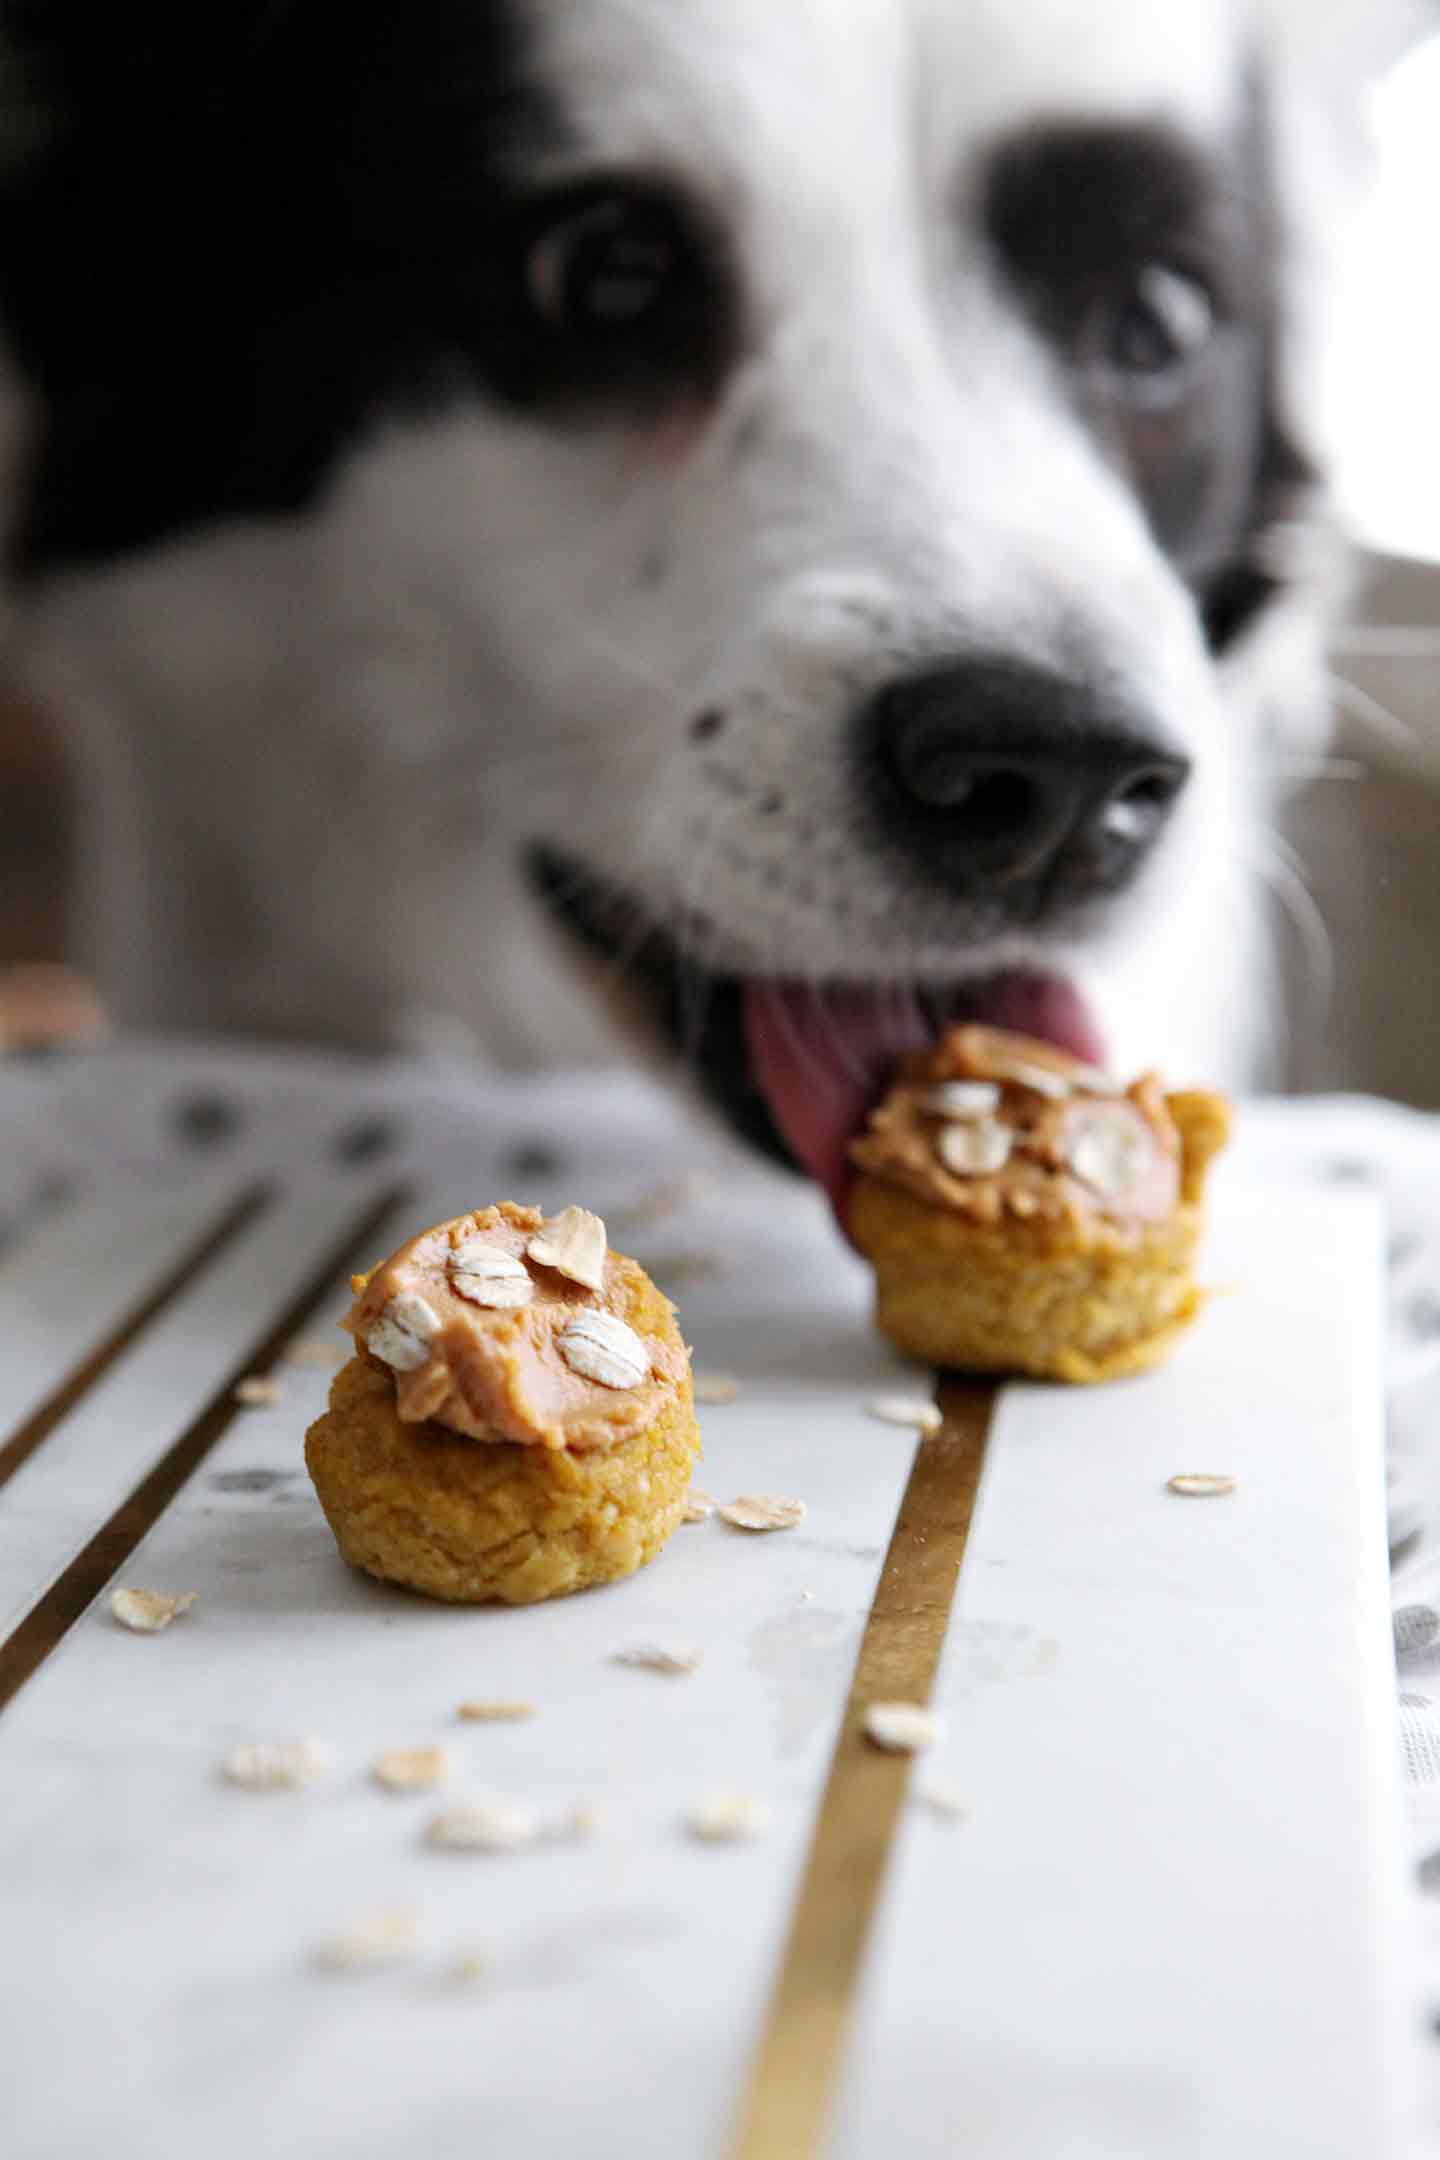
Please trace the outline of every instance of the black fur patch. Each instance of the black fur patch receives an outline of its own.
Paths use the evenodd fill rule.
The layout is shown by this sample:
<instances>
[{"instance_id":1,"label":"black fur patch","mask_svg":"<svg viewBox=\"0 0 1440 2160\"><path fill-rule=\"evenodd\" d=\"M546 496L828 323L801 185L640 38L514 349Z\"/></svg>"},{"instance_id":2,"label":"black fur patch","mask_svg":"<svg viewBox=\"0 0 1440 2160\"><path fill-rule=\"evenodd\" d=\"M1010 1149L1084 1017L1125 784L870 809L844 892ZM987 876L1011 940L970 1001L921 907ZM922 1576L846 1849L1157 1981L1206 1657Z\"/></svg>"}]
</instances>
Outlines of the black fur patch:
<instances>
[{"instance_id":1,"label":"black fur patch","mask_svg":"<svg viewBox=\"0 0 1440 2160\"><path fill-rule=\"evenodd\" d=\"M384 412L422 412L477 392L563 423L702 401L725 379L741 339L737 286L719 234L668 182L624 182L626 197L668 237L681 271L649 334L572 336L537 319L526 297L523 263L546 222L606 192L604 177L539 203L516 190L526 152L565 141L565 119L529 68L520 0L420 0L371 8L329 0L152 0L98 9L85 0L0 0L0 28L34 106L31 152L0 175L0 311L11 347L41 393L41 432L13 551L22 572L107 557L233 515L303 508L355 432ZM1274 588L1253 543L1304 498L1311 476L1279 425L1274 394L1273 240L1262 99L1253 95L1224 165L1166 127L1058 125L1028 129L991 156L982 193L997 260L1063 354L1097 293L1146 258L1193 262L1216 295L1218 331L1185 399L1164 412L1119 412L1074 374L1077 402L1141 494L1157 537L1189 581L1216 649L1237 637Z\"/></svg>"},{"instance_id":2,"label":"black fur patch","mask_svg":"<svg viewBox=\"0 0 1440 2160\"><path fill-rule=\"evenodd\" d=\"M310 495L340 442L377 404L431 396L463 362L442 328L440 299L480 245L497 162L519 138L545 134L553 119L523 81L519 40L507 7L456 0L410 0L399 8L261 0L161 0L97 9L84 0L18 0L6 22L49 119L45 150L0 192L0 289L9 339L45 397L47 420L19 555L29 570L126 549L227 512L292 509Z\"/></svg>"},{"instance_id":3,"label":"black fur patch","mask_svg":"<svg viewBox=\"0 0 1440 2160\"><path fill-rule=\"evenodd\" d=\"M1263 97L1250 92L1229 153L1222 162L1168 125L1062 124L1032 127L994 152L984 179L985 221L997 261L1066 368L1074 398L1092 430L1133 481L1158 541L1190 584L1213 650L1221 650L1239 636L1277 587L1256 546L1265 530L1303 508L1315 475L1285 433L1276 398L1275 232ZM1170 399L1128 401L1093 363L1091 327L1147 265L1162 264L1194 279L1211 297L1213 335Z\"/></svg>"},{"instance_id":4,"label":"black fur patch","mask_svg":"<svg viewBox=\"0 0 1440 2160\"><path fill-rule=\"evenodd\" d=\"M0 314L19 363L41 392L43 432L15 555L22 571L104 557L234 513L296 510L314 495L340 447L379 412L426 410L475 391L564 420L609 406L670 406L702 393L723 367L735 333L724 273L690 209L657 183L645 203L676 232L677 277L650 340L590 334L583 350L532 307L523 271L535 234L570 203L522 196L514 176L529 153L564 141L564 119L529 74L522 17L513 0L413 0L369 7L328 0L158 0L98 9L85 0L12 0L0 21L40 118L33 154L0 182Z\"/></svg>"}]
</instances>

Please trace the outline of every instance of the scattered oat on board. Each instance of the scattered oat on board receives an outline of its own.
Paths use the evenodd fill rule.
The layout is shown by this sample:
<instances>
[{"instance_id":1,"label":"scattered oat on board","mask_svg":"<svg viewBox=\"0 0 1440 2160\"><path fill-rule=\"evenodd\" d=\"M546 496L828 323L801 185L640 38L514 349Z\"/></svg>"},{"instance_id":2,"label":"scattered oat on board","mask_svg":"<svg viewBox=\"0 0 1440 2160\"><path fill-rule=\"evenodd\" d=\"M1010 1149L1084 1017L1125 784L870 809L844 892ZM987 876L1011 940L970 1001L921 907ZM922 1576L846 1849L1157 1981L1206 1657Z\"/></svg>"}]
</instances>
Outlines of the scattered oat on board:
<instances>
[{"instance_id":1,"label":"scattered oat on board","mask_svg":"<svg viewBox=\"0 0 1440 2160\"><path fill-rule=\"evenodd\" d=\"M717 1503L713 1495L701 1489L693 1487L687 1492L683 1516L684 1523L695 1523L706 1520L714 1513Z\"/></svg>"},{"instance_id":2,"label":"scattered oat on board","mask_svg":"<svg viewBox=\"0 0 1440 2160\"><path fill-rule=\"evenodd\" d=\"M303 1369L335 1369L345 1362L349 1353L348 1346L323 1336L309 1335L295 1338L281 1351L280 1362L285 1365Z\"/></svg>"},{"instance_id":3,"label":"scattered oat on board","mask_svg":"<svg viewBox=\"0 0 1440 2160\"><path fill-rule=\"evenodd\" d=\"M614 1653L612 1662L625 1666L671 1675L687 1675L693 1673L701 1662L703 1653L695 1647L654 1643L637 1643Z\"/></svg>"},{"instance_id":4,"label":"scattered oat on board","mask_svg":"<svg viewBox=\"0 0 1440 2160\"><path fill-rule=\"evenodd\" d=\"M324 1750L312 1739L292 1742L242 1744L232 1749L223 1759L222 1772L229 1782L251 1790L298 1789L313 1783L326 1773L328 1763Z\"/></svg>"},{"instance_id":5,"label":"scattered oat on board","mask_svg":"<svg viewBox=\"0 0 1440 2160\"><path fill-rule=\"evenodd\" d=\"M542 1835L542 1822L536 1810L525 1803L495 1800L457 1804L430 1819L422 1836L427 1845L441 1849L495 1853L519 1850L536 1843Z\"/></svg>"},{"instance_id":6,"label":"scattered oat on board","mask_svg":"<svg viewBox=\"0 0 1440 2160\"><path fill-rule=\"evenodd\" d=\"M263 1375L253 1375L242 1378L234 1389L234 1400L244 1407L265 1407L277 1405L281 1399L281 1388L273 1378Z\"/></svg>"},{"instance_id":7,"label":"scattered oat on board","mask_svg":"<svg viewBox=\"0 0 1440 2160\"><path fill-rule=\"evenodd\" d=\"M449 1977L458 1984L471 1986L486 1983L494 1977L496 1966L494 1953L482 1947L474 1947L458 1952L449 1969Z\"/></svg>"},{"instance_id":8,"label":"scattered oat on board","mask_svg":"<svg viewBox=\"0 0 1440 2160\"><path fill-rule=\"evenodd\" d=\"M374 1781L388 1790L402 1792L430 1790L447 1780L452 1766L447 1751L439 1745L400 1747L384 1750L373 1762L371 1768Z\"/></svg>"},{"instance_id":9,"label":"scattered oat on board","mask_svg":"<svg viewBox=\"0 0 1440 2160\"><path fill-rule=\"evenodd\" d=\"M940 1737L941 1725L936 1715L922 1705L898 1701L872 1702L864 1711L863 1726L865 1737L874 1745L890 1753L916 1754L928 1750Z\"/></svg>"},{"instance_id":10,"label":"scattered oat on board","mask_svg":"<svg viewBox=\"0 0 1440 2160\"><path fill-rule=\"evenodd\" d=\"M772 1494L744 1494L717 1509L722 1519L739 1529L755 1532L784 1530L795 1527L806 1517L806 1504L800 1499Z\"/></svg>"},{"instance_id":11,"label":"scattered oat on board","mask_svg":"<svg viewBox=\"0 0 1440 2160\"><path fill-rule=\"evenodd\" d=\"M954 1781L932 1774L917 1782L912 1795L914 1801L938 1819L950 1822L966 1821L971 1813L970 1804L959 1785Z\"/></svg>"},{"instance_id":12,"label":"scattered oat on board","mask_svg":"<svg viewBox=\"0 0 1440 2160\"><path fill-rule=\"evenodd\" d=\"M1223 1496L1236 1490L1237 1480L1233 1475L1214 1473L1180 1473L1167 1479L1167 1490L1183 1496L1198 1497Z\"/></svg>"},{"instance_id":13,"label":"scattered oat on board","mask_svg":"<svg viewBox=\"0 0 1440 2160\"><path fill-rule=\"evenodd\" d=\"M196 1602L199 1592L191 1591L172 1595L142 1588L119 1587L110 1593L108 1604L113 1619L129 1631L150 1634L162 1631L180 1614L186 1611Z\"/></svg>"},{"instance_id":14,"label":"scattered oat on board","mask_svg":"<svg viewBox=\"0 0 1440 2160\"><path fill-rule=\"evenodd\" d=\"M532 1700L503 1700L469 1700L461 1702L457 1707L456 1715L462 1722L514 1722L524 1720L536 1714L538 1705Z\"/></svg>"},{"instance_id":15,"label":"scattered oat on board","mask_svg":"<svg viewBox=\"0 0 1440 2160\"><path fill-rule=\"evenodd\" d=\"M601 1822L600 1810L587 1803L580 1803L568 1809L551 1823L543 1834L549 1843L574 1843L586 1841L597 1833Z\"/></svg>"},{"instance_id":16,"label":"scattered oat on board","mask_svg":"<svg viewBox=\"0 0 1440 2160\"><path fill-rule=\"evenodd\" d=\"M314 1954L314 1963L329 1971L352 1971L399 1961L411 1956L417 1947L419 1932L417 1916L412 1909L395 1908L379 1911L363 1918L344 1931L320 1943Z\"/></svg>"},{"instance_id":17,"label":"scattered oat on board","mask_svg":"<svg viewBox=\"0 0 1440 2160\"><path fill-rule=\"evenodd\" d=\"M686 1828L691 1838L708 1843L740 1842L760 1837L770 1828L772 1812L767 1803L753 1796L729 1791L718 1791L705 1796L691 1810L686 1819Z\"/></svg>"},{"instance_id":18,"label":"scattered oat on board","mask_svg":"<svg viewBox=\"0 0 1440 2160\"><path fill-rule=\"evenodd\" d=\"M938 1432L943 1422L942 1412L937 1404L927 1399L898 1396L884 1396L870 1400L866 1406L867 1413L874 1419L899 1426L912 1428L926 1434Z\"/></svg>"},{"instance_id":19,"label":"scattered oat on board","mask_svg":"<svg viewBox=\"0 0 1440 2160\"><path fill-rule=\"evenodd\" d=\"M739 1380L729 1374L717 1372L696 1371L693 1380L693 1394L695 1403L703 1406L722 1405L734 1402L740 1394Z\"/></svg>"}]
</instances>

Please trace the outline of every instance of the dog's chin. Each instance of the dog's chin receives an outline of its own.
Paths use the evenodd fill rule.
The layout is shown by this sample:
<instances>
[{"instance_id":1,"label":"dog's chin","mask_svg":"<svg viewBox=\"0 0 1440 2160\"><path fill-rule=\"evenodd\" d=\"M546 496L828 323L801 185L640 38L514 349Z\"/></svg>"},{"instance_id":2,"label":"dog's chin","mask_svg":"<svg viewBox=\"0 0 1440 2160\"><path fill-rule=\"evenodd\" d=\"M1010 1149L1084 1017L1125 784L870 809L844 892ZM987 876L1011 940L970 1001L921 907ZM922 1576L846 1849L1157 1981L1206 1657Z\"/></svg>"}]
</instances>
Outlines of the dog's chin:
<instances>
[{"instance_id":1,"label":"dog's chin","mask_svg":"<svg viewBox=\"0 0 1440 2160\"><path fill-rule=\"evenodd\" d=\"M828 1194L842 1223L850 1180L849 1145L904 1054L928 1047L944 1027L960 1021L982 1022L1036 1037L1090 1063L1103 1064L1106 1048L1082 995L1067 977L1030 968L986 968L983 960L946 983L900 980L812 980L775 974L711 971L619 887L549 849L537 848L530 856L531 881L554 919L588 952L609 962L642 997L664 1040L683 1060L707 1098L746 1142L787 1167L813 1177Z\"/></svg>"}]
</instances>

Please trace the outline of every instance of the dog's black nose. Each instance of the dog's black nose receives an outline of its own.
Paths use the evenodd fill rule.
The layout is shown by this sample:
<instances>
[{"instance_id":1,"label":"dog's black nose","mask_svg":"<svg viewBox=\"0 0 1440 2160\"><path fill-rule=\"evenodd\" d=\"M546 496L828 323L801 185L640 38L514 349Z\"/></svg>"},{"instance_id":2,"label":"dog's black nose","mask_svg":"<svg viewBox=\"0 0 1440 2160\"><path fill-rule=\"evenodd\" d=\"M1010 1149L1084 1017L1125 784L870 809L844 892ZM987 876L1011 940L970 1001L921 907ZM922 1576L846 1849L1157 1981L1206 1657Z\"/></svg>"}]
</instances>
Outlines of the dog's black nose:
<instances>
[{"instance_id":1,"label":"dog's black nose","mask_svg":"<svg viewBox=\"0 0 1440 2160\"><path fill-rule=\"evenodd\" d=\"M1010 658L985 655L893 681L870 702L862 725L862 758L876 806L891 837L916 861L951 887L976 896L988 892L1030 912L1036 905L1114 893L1129 881L1154 843L1189 775L1189 760L1126 707L1083 683Z\"/></svg>"}]
</instances>

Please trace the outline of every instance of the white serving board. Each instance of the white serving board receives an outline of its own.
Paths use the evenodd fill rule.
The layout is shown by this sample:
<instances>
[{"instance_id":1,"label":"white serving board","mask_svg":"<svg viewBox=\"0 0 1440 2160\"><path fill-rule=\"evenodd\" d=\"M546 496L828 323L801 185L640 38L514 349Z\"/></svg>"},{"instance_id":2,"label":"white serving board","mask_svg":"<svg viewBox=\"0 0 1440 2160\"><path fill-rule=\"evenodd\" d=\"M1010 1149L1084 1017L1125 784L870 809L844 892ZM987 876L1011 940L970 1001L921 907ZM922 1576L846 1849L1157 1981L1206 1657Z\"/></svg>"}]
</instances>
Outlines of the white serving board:
<instances>
[{"instance_id":1,"label":"white serving board","mask_svg":"<svg viewBox=\"0 0 1440 2160\"><path fill-rule=\"evenodd\" d=\"M974 1806L962 1835L911 1816L900 1844L889 1909L870 1978L837 2152L849 2160L883 2151L1104 2160L1293 2160L1393 2152L1408 2104L1403 1979L1394 1927L1393 1684L1381 1487L1377 1219L1365 1195L1231 1194L1217 1226L1212 1266L1235 1285L1171 1366L1134 1387L1068 1394L1012 1389L1000 1417L936 1698L949 1713L953 1767ZM1165 1491L1168 1476L1187 1469L1235 1474L1238 1489L1225 1499L1179 1499Z\"/></svg>"},{"instance_id":2,"label":"white serving board","mask_svg":"<svg viewBox=\"0 0 1440 2160\"><path fill-rule=\"evenodd\" d=\"M713 1521L680 1530L658 1564L615 1589L526 1611L451 1611L387 1591L342 1569L301 1470L300 1433L324 1401L325 1374L286 1369L280 1406L240 1413L122 1571L121 1580L201 1593L193 1613L153 1640L124 1634L94 1605L0 1714L0 2059L6 2160L77 2160L113 2146L212 2160L368 2160L393 2154L722 2158L766 2010L859 1641L915 1440L864 1415L871 1395L914 1384L867 1333L865 1273L839 1248L812 1193L724 1157L722 1179L671 1219L615 1238L646 1257L714 1252L726 1271L677 1291L699 1364L737 1374L741 1398L704 1414L707 1488L799 1493L811 1510L800 1531L755 1540ZM835 2160L962 2154L1045 2160L1390 2160L1409 2094L1380 1473L1377 1220L1362 1196L1225 1190L1212 1269L1236 1285L1162 1374L1101 1392L1011 1390L999 1415L937 1695L950 1724L942 1764L972 1801L962 1824L906 1810L862 1986L831 2147ZM0 1606L25 1602L113 1508L118 1488L189 1426L346 1217L374 1199L378 1174L313 1171L297 1216L291 1184L164 1319L166 1354L142 1336L0 1493ZM589 1078L571 1088L481 1090L468 1107L410 1105L408 1227L494 1196L517 1133L562 1129L573 1161L536 1195L619 1209L698 1145L657 1096ZM454 1749L454 1796L493 1792L600 1815L593 1839L502 1858L437 1854L418 1841L435 1799L384 1795L365 1774L380 1747L441 1739ZM326 1741L332 1773L307 1793L246 1794L215 1775L232 1743L310 1735ZM310 1963L320 1940L380 1906L415 1910L418 1954L388 1971L327 1977ZM705 1850L680 1833L686 1807L716 1785L766 1798L775 1829L753 1846ZM614 1666L613 1651L652 1638L702 1649L699 1672L679 1681ZM529 1724L459 1726L453 1706L472 1695L534 1697ZM1230 1469L1241 1482L1229 1499L1186 1503L1162 1488L1182 1468ZM0 1277L0 1342L24 1309L24 1247ZM277 1150L258 1113L230 1168L250 1176ZM326 1124L298 1081L286 1098L286 1131ZM454 1960L479 1946L494 1956L489 1984L457 1983ZM182 1206L170 1223L177 1252L195 1233Z\"/></svg>"}]
</instances>

